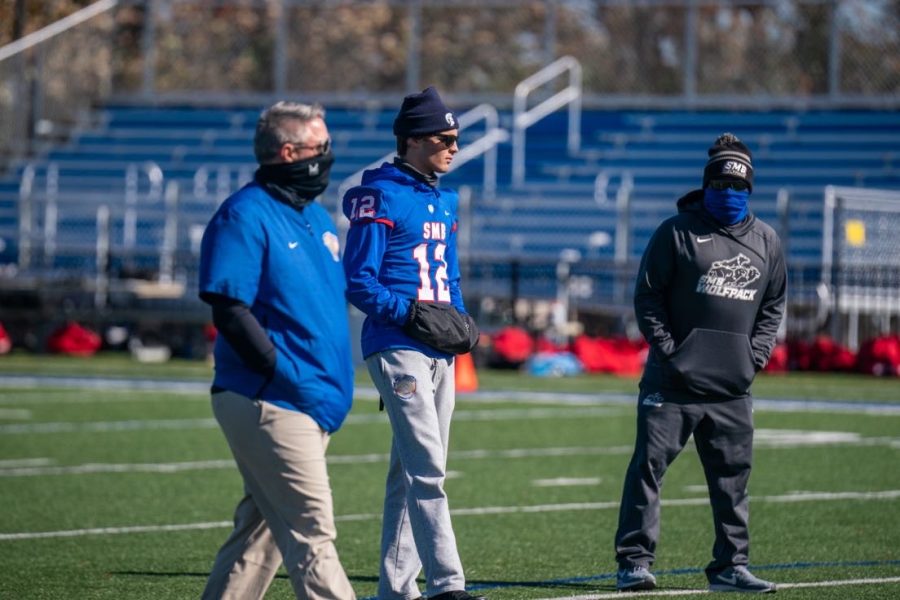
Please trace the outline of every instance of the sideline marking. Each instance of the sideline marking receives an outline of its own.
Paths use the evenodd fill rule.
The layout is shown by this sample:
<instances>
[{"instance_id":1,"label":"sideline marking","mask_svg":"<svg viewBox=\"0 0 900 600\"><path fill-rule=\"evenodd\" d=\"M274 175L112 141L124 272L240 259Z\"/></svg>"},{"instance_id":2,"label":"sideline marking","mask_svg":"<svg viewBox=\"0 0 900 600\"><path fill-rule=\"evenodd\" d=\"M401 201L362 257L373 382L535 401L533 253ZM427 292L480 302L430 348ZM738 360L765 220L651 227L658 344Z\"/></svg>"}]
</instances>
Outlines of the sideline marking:
<instances>
[{"instance_id":1,"label":"sideline marking","mask_svg":"<svg viewBox=\"0 0 900 600\"><path fill-rule=\"evenodd\" d=\"M213 459L201 461L168 462L160 463L88 463L73 465L54 465L50 458L0 460L0 478L7 477L81 474L142 472L147 473L174 473L196 470L212 470L233 468L233 459ZM632 446L614 446L610 447L567 447L527 448L492 450L484 449L462 450L454 452L452 460L503 459L576 456L627 455L632 452ZM390 456L384 452L355 455L327 455L328 465L386 463ZM900 443L900 438L862 438L856 442L842 445L862 446L885 445L896 448ZM569 483L564 477L562 483L534 484L539 485L591 485L597 482L579 480ZM707 492L706 485L687 485L682 490L691 493ZM762 444L757 446L784 449L795 447L778 443L773 446ZM551 483L558 480L545 480ZM800 447L808 445L801 442Z\"/></svg>"},{"instance_id":2,"label":"sideline marking","mask_svg":"<svg viewBox=\"0 0 900 600\"><path fill-rule=\"evenodd\" d=\"M113 534L175 531L221 527L233 527L233 521L221 521L188 524L112 527L40 532L0 533L0 541ZM619 509L619 501L595 502L514 506L473 507L450 510L452 516L478 516L504 514L553 512ZM878 492L805 492L776 496L751 496L750 502L790 503L814 501L847 500L891 500L900 498L900 490L887 490ZM662 507L709 505L709 498L688 498L686 499L662 500ZM381 513L361 513L334 517L336 521L364 521L381 519Z\"/></svg>"},{"instance_id":3,"label":"sideline marking","mask_svg":"<svg viewBox=\"0 0 900 600\"><path fill-rule=\"evenodd\" d=\"M201 394L208 398L210 382L191 381L61 376L4 375L0 375L0 388L47 388L119 390L140 390L163 391L176 393ZM559 405L623 404L632 407L636 404L636 393L569 393L500 390L496 391L482 391L458 394L458 400L473 402L526 402ZM879 414L900 415L900 402L857 402L836 400L832 401L793 399L775 399L755 397L754 408L779 412L845 412L861 414ZM354 398L378 399L378 392L372 386L359 386L354 389Z\"/></svg>"},{"instance_id":4,"label":"sideline marking","mask_svg":"<svg viewBox=\"0 0 900 600\"><path fill-rule=\"evenodd\" d=\"M0 461L0 477L55 475L103 473L147 472L152 473L175 473L194 470L226 469L236 467L233 459L214 459L202 461L191 461L160 463L90 463L63 466L53 465L51 459L39 458ZM623 455L631 452L631 446L619 446L617 447L563 447L485 450L481 449L456 451L453 456L454 462L458 460L475 460L479 459L553 457L605 455ZM328 465L353 464L364 464L388 462L391 455L384 453L373 453L357 455L339 455L327 456Z\"/></svg>"},{"instance_id":5,"label":"sideline marking","mask_svg":"<svg viewBox=\"0 0 900 600\"><path fill-rule=\"evenodd\" d=\"M560 478L540 479L536 479L532 481L532 485L536 487L559 487L582 486L593 486L597 485L601 482L601 478L597 477L578 478L572 477L558 477Z\"/></svg>"},{"instance_id":6,"label":"sideline marking","mask_svg":"<svg viewBox=\"0 0 900 600\"><path fill-rule=\"evenodd\" d=\"M37 457L33 458L7 459L0 460L0 473L4 469L8 469L26 467L39 467L52 465L54 461L52 459L43 457Z\"/></svg>"},{"instance_id":7,"label":"sideline marking","mask_svg":"<svg viewBox=\"0 0 900 600\"><path fill-rule=\"evenodd\" d=\"M712 593L707 589L681 589L677 590L660 590L643 592L637 591L624 593L617 592L571 596L560 596L544 598L540 600L606 600L639 597L656 597L677 596ZM815 582L789 583L776 583L778 591L785 589L813 588L855 585L871 585L900 582L900 577L886 577L882 578L873 578L842 580L834 580Z\"/></svg>"},{"instance_id":8,"label":"sideline marking","mask_svg":"<svg viewBox=\"0 0 900 600\"><path fill-rule=\"evenodd\" d=\"M10 434L101 432L117 432L143 430L213 429L218 427L216 419L210 418L111 421L77 422L53 422L0 425L0 434ZM619 413L618 409L597 406L570 408L563 410L552 408L477 410L456 411L453 417L454 421L493 421L523 419L560 419L596 416L606 416ZM389 424L386 414L349 415L343 425L378 424Z\"/></svg>"},{"instance_id":9,"label":"sideline marking","mask_svg":"<svg viewBox=\"0 0 900 600\"><path fill-rule=\"evenodd\" d=\"M17 420L27 420L31 419L33 415L32 411L28 409L4 408L0 408L0 419Z\"/></svg>"}]
</instances>

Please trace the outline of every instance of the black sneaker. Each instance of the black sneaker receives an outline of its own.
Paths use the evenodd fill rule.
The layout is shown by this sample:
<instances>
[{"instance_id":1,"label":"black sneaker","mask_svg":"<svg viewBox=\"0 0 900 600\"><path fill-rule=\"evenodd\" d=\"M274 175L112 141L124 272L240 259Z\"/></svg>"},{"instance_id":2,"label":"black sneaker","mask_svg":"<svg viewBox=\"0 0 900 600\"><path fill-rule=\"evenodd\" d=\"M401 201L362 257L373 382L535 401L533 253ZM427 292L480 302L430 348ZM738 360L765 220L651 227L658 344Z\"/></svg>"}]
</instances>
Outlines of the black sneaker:
<instances>
[{"instance_id":1,"label":"black sneaker","mask_svg":"<svg viewBox=\"0 0 900 600\"><path fill-rule=\"evenodd\" d=\"M459 591L455 590L456 591L448 591L429 598L428 600L488 600L483 596L473 596L463 590Z\"/></svg>"},{"instance_id":2,"label":"black sneaker","mask_svg":"<svg viewBox=\"0 0 900 600\"><path fill-rule=\"evenodd\" d=\"M772 593L776 592L776 587L775 583L763 580L755 576L744 566L734 566L726 569L709 578L709 591L732 592L759 593Z\"/></svg>"}]
</instances>

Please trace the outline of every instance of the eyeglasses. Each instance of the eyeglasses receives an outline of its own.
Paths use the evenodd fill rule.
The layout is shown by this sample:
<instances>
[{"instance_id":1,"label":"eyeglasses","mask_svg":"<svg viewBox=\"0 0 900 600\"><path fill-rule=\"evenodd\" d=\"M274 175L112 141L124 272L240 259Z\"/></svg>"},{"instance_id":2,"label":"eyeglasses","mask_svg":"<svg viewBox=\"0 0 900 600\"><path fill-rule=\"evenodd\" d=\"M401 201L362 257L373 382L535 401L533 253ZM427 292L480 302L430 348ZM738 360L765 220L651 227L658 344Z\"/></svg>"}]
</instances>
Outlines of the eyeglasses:
<instances>
[{"instance_id":1,"label":"eyeglasses","mask_svg":"<svg viewBox=\"0 0 900 600\"><path fill-rule=\"evenodd\" d=\"M293 142L285 142L292 145L295 149L299 149L316 150L316 156L320 156L328 153L331 148L331 139L330 137L321 143L313 146L303 145Z\"/></svg>"},{"instance_id":2,"label":"eyeglasses","mask_svg":"<svg viewBox=\"0 0 900 600\"><path fill-rule=\"evenodd\" d=\"M441 134L435 134L429 137L435 138L448 149L459 142L459 135Z\"/></svg>"},{"instance_id":3,"label":"eyeglasses","mask_svg":"<svg viewBox=\"0 0 900 600\"><path fill-rule=\"evenodd\" d=\"M746 181L730 180L711 180L709 183L709 187L716 190L732 189L738 191L744 191L750 188Z\"/></svg>"}]
</instances>

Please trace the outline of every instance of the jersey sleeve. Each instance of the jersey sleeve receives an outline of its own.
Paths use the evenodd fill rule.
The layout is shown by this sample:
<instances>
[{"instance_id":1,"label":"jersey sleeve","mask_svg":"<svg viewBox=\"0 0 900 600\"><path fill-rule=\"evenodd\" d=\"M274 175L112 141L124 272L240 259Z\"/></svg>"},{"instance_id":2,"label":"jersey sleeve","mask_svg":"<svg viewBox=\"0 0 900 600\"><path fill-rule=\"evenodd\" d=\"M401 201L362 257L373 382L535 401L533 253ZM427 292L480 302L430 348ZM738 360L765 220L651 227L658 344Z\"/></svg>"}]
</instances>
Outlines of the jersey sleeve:
<instances>
[{"instance_id":1,"label":"jersey sleeve","mask_svg":"<svg viewBox=\"0 0 900 600\"><path fill-rule=\"evenodd\" d=\"M199 274L199 294L202 300L209 294L216 294L240 301L249 306L253 305L257 295L266 243L263 231L254 218L240 211L227 208L223 208L216 213L208 225L202 238Z\"/></svg>"},{"instance_id":2,"label":"jersey sleeve","mask_svg":"<svg viewBox=\"0 0 900 600\"><path fill-rule=\"evenodd\" d=\"M350 223L344 250L343 265L347 282L347 297L349 301L367 315L382 321L399 325L404 324L409 311L410 301L399 296L380 282L378 277L394 222L390 214L390 206L380 190L374 188L358 187L348 191L343 200L343 210Z\"/></svg>"},{"instance_id":3,"label":"jersey sleeve","mask_svg":"<svg viewBox=\"0 0 900 600\"><path fill-rule=\"evenodd\" d=\"M343 199L342 206L343 213L350 222L351 227L362 224L373 222L381 223L389 228L393 228L395 220L391 213L389 200L380 189L366 186L358 186L348 190Z\"/></svg>"}]
</instances>

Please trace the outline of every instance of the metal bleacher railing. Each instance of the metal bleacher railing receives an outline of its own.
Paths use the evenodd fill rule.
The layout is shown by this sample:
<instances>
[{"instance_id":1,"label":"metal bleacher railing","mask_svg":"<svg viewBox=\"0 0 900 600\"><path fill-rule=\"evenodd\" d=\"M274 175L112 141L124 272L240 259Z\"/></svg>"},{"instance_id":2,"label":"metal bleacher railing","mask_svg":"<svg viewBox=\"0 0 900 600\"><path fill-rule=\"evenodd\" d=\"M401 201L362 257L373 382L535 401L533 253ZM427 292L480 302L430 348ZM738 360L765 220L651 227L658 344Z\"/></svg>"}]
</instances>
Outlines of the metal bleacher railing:
<instances>
[{"instance_id":1,"label":"metal bleacher railing","mask_svg":"<svg viewBox=\"0 0 900 600\"><path fill-rule=\"evenodd\" d=\"M475 170L460 164L447 183L471 190L470 240L465 256L472 296L520 297L535 301L565 297L572 310L628 313L634 265L655 225L673 212L676 197L697 185L704 150L729 116L705 112L705 121L692 115L681 131L671 113L587 113L583 128L588 141L574 157L567 154L564 115L553 114L534 124L527 159L530 177L518 187L503 175L510 172L511 152L499 123L512 117L481 107L466 114L466 124L484 121L471 145L485 144L498 154ZM20 276L42 272L51 288L63 273L77 273L92 301L90 309L121 309L127 294L139 298L145 309L153 299L168 308L193 303L193 269L202 228L219 201L253 175L249 149L253 111L110 107L105 127L76 136L72 145L23 170L20 185ZM763 113L758 131L750 119L739 118L742 135L755 149L765 135L767 148L758 154L754 211L781 231L794 275L791 292L796 301L794 326L816 331L826 323L828 295L821 292L823 265L822 241L824 181L845 185L871 180L900 184L891 156L897 151L895 137L883 135L899 125L895 115L868 116L873 137L853 134L868 150L857 156L855 144L845 156L839 152L841 137L816 127L811 148L805 142L804 115ZM344 172L382 153L391 142L389 124L393 110L377 112L334 111L333 133L339 148L356 150ZM130 149L126 158L101 150L105 138L110 150ZM569 164L568 174L546 167ZM329 190L325 202L336 204L337 196ZM366 152L358 140L371 139ZM658 118L664 131L655 138Z\"/></svg>"},{"instance_id":2,"label":"metal bleacher railing","mask_svg":"<svg viewBox=\"0 0 900 600\"><path fill-rule=\"evenodd\" d=\"M570 56L565 56L548 65L519 83L515 88L513 104L512 171L512 182L514 186L522 186L525 181L526 130L540 120L566 106L568 111L567 150L569 155L575 155L580 148L581 132L582 69L577 60ZM528 96L561 75L568 73L568 84L562 89L531 108L527 107Z\"/></svg>"}]
</instances>

